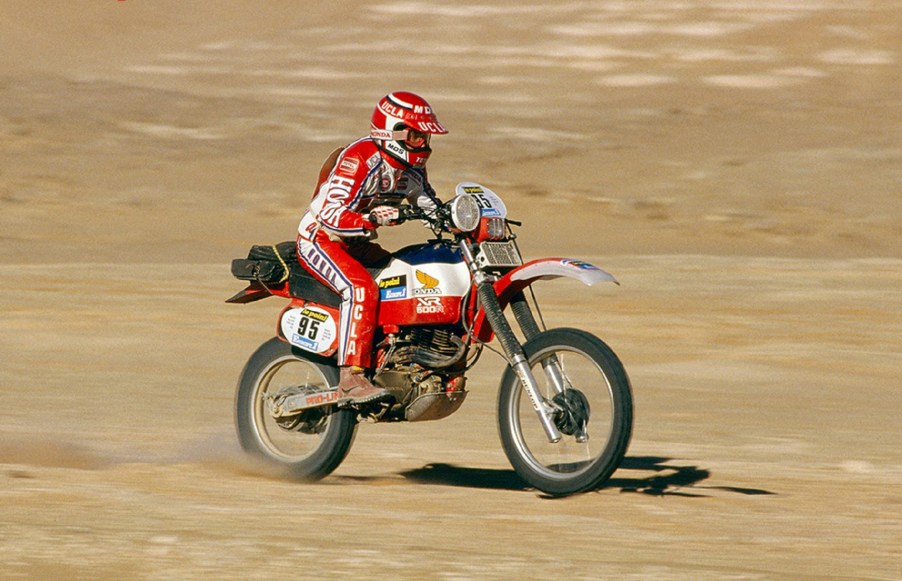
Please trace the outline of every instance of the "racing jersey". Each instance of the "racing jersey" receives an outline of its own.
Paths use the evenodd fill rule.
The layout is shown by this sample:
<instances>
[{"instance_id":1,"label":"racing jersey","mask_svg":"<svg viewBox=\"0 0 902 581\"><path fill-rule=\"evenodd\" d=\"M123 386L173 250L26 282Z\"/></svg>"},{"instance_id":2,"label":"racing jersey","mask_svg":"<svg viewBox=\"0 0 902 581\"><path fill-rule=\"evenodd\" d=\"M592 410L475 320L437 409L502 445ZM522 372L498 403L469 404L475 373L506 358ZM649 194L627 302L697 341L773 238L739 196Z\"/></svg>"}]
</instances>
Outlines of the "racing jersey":
<instances>
[{"instance_id":1,"label":"racing jersey","mask_svg":"<svg viewBox=\"0 0 902 581\"><path fill-rule=\"evenodd\" d=\"M428 182L424 169L412 168L396 169L386 162L373 140L367 136L351 144L342 151L328 177L313 197L309 208L303 216L298 227L299 236L307 240L312 240L318 230L323 229L330 237L347 238L366 236L377 227L364 217L370 209L386 205L398 207L404 201L426 209L435 209L435 194Z\"/></svg>"}]
</instances>

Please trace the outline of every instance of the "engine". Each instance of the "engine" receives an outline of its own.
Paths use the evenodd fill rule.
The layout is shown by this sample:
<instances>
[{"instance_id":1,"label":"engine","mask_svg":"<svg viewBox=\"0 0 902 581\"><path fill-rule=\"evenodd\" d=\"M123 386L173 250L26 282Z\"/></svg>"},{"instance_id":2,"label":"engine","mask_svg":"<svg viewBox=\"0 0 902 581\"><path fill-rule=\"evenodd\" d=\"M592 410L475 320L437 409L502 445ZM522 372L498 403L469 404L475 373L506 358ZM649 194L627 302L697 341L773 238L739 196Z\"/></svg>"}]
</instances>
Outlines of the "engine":
<instances>
[{"instance_id":1,"label":"engine","mask_svg":"<svg viewBox=\"0 0 902 581\"><path fill-rule=\"evenodd\" d=\"M451 366L458 362L464 354L465 346L461 339L449 329L445 328L421 327L414 327L402 338L398 340L398 347L390 361L395 364L403 364L415 363L429 369L443 369Z\"/></svg>"},{"instance_id":2,"label":"engine","mask_svg":"<svg viewBox=\"0 0 902 581\"><path fill-rule=\"evenodd\" d=\"M378 356L381 371L374 377L374 383L392 392L396 402L385 419L419 421L444 418L458 409L466 396L464 388L465 379L458 363L465 359L466 345L451 328L414 327L387 338L380 346Z\"/></svg>"}]
</instances>

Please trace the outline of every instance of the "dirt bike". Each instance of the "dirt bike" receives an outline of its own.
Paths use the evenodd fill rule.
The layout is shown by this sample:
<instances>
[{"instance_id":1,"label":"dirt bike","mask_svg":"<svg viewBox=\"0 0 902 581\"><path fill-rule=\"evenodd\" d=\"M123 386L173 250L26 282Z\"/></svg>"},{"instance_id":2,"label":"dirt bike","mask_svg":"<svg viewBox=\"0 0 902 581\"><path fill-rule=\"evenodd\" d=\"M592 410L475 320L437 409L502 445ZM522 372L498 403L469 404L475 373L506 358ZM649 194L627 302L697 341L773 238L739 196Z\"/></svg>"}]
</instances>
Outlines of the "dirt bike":
<instances>
[{"instance_id":1,"label":"dirt bike","mask_svg":"<svg viewBox=\"0 0 902 581\"><path fill-rule=\"evenodd\" d=\"M232 274L250 284L226 302L247 303L275 295L291 300L278 317L277 335L260 346L244 367L236 392L236 426L242 449L288 470L296 479L321 479L334 471L349 453L359 421L388 422L438 420L458 411L467 396L466 376L485 347L496 337L508 365L501 376L497 410L502 446L516 473L528 484L550 495L564 495L599 488L623 460L632 432L632 397L629 379L618 357L602 340L585 331L571 328L545 329L531 285L540 280L570 277L589 285L616 281L612 275L586 262L564 258L543 258L523 263L512 228L522 223L507 219L507 209L498 195L476 182L457 185L454 198L430 211L404 205L397 221L420 220L432 229L436 239L397 250L383 263L370 268L380 294L373 351L374 368L366 372L373 383L391 392L391 399L358 405L338 401L339 296L300 267L294 241L271 246L253 246L247 258L232 261ZM524 341L519 340L505 312L512 313Z\"/></svg>"}]
</instances>

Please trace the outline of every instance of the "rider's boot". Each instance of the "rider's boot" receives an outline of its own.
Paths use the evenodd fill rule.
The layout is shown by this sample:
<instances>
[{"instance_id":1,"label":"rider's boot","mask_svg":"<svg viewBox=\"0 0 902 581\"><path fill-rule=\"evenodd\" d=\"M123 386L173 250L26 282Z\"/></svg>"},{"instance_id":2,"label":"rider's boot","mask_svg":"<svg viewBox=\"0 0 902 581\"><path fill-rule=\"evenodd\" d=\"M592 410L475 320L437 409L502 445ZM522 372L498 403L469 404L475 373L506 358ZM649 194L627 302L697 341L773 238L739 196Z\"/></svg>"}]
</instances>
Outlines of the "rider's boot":
<instances>
[{"instance_id":1,"label":"rider's boot","mask_svg":"<svg viewBox=\"0 0 902 581\"><path fill-rule=\"evenodd\" d=\"M355 366L344 366L340 368L340 375L338 389L339 399L339 403L348 402L356 404L378 401L390 397L390 392L374 385L363 375L363 369Z\"/></svg>"}]
</instances>

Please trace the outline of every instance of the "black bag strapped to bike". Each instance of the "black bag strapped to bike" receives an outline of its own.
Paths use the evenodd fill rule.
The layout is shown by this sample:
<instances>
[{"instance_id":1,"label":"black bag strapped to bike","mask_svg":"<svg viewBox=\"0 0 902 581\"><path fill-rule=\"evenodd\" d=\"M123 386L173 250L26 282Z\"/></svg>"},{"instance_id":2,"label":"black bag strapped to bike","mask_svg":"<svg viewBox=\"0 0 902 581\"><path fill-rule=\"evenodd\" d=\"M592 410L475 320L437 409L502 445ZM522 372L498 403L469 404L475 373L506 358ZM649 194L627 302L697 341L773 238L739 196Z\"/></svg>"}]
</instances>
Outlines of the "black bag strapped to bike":
<instances>
[{"instance_id":1,"label":"black bag strapped to bike","mask_svg":"<svg viewBox=\"0 0 902 581\"><path fill-rule=\"evenodd\" d=\"M290 265L297 264L297 249L294 241L288 241L273 245L256 245L252 246L246 259L233 259L231 266L231 272L233 276L241 280L255 281L265 284L277 284L288 280L291 272Z\"/></svg>"},{"instance_id":2,"label":"black bag strapped to bike","mask_svg":"<svg viewBox=\"0 0 902 581\"><path fill-rule=\"evenodd\" d=\"M254 283L259 283L240 292L225 302L242 303L250 302L271 296L267 287L287 282L290 294L295 297L299 297L337 308L341 302L341 297L333 290L326 286L300 266L297 255L297 246L293 240L273 245L253 245L245 259L232 259L231 272L234 277Z\"/></svg>"}]
</instances>

